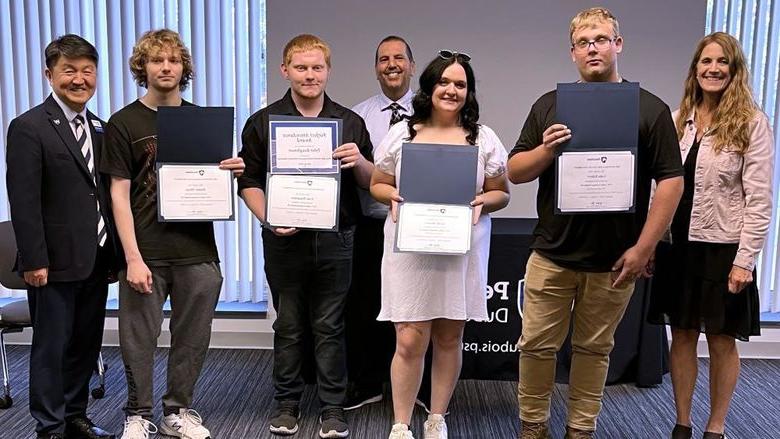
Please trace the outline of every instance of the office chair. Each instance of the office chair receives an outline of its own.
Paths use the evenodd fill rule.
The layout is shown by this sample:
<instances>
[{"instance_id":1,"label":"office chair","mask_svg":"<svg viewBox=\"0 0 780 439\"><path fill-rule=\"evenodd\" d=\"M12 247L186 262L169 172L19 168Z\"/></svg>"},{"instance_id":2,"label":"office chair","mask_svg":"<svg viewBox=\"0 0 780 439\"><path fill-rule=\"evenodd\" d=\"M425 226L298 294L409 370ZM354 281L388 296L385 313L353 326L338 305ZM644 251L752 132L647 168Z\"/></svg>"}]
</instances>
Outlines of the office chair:
<instances>
[{"instance_id":1,"label":"office chair","mask_svg":"<svg viewBox=\"0 0 780 439\"><path fill-rule=\"evenodd\" d=\"M0 307L0 361L3 373L3 395L0 399L0 409L5 409L11 407L13 403L11 395L7 355L5 345L4 335L8 333L15 333L22 332L25 328L32 327L32 323L27 299L21 299ZM13 229L10 221L0 222L0 282L5 288L10 289L26 290L26 285L23 280L13 269L16 260L17 250ZM99 400L105 396L105 366L101 354L98 355L97 370L99 378L99 386L91 390L92 397Z\"/></svg>"}]
</instances>

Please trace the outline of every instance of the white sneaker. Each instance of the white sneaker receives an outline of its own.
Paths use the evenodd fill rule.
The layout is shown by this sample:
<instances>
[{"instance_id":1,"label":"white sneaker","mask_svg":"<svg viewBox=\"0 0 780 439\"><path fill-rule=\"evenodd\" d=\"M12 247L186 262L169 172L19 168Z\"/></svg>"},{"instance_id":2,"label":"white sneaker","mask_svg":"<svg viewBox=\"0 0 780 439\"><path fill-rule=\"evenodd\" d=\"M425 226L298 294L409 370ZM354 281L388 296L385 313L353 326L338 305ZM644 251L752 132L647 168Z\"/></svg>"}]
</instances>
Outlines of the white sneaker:
<instances>
[{"instance_id":1,"label":"white sneaker","mask_svg":"<svg viewBox=\"0 0 780 439\"><path fill-rule=\"evenodd\" d=\"M147 420L140 416L128 416L124 424L124 428L121 439L149 439L149 434L156 434L158 430L155 424Z\"/></svg>"},{"instance_id":2,"label":"white sneaker","mask_svg":"<svg viewBox=\"0 0 780 439\"><path fill-rule=\"evenodd\" d=\"M448 435L447 427L445 420L443 416L438 414L430 414L424 424L424 439L447 439Z\"/></svg>"},{"instance_id":3,"label":"white sneaker","mask_svg":"<svg viewBox=\"0 0 780 439\"><path fill-rule=\"evenodd\" d=\"M409 427L406 424L398 423L393 425L388 439L414 439L411 431L409 431Z\"/></svg>"},{"instance_id":4,"label":"white sneaker","mask_svg":"<svg viewBox=\"0 0 780 439\"><path fill-rule=\"evenodd\" d=\"M202 425L202 420L200 416L195 410L182 408L176 413L165 416L160 427L160 433L166 435L186 439L211 439L209 430Z\"/></svg>"}]
</instances>

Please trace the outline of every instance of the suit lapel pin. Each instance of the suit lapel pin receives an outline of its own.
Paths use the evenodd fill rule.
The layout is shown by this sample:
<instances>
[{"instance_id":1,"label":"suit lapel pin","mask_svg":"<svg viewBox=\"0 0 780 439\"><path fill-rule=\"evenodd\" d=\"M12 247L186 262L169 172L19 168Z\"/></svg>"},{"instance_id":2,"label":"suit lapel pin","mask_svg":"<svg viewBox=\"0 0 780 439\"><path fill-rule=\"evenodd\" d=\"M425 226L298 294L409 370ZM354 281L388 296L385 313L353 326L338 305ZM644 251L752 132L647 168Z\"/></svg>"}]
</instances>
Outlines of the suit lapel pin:
<instances>
[{"instance_id":1,"label":"suit lapel pin","mask_svg":"<svg viewBox=\"0 0 780 439\"><path fill-rule=\"evenodd\" d=\"M58 119L53 119L54 124L56 125L60 125L60 120Z\"/></svg>"}]
</instances>

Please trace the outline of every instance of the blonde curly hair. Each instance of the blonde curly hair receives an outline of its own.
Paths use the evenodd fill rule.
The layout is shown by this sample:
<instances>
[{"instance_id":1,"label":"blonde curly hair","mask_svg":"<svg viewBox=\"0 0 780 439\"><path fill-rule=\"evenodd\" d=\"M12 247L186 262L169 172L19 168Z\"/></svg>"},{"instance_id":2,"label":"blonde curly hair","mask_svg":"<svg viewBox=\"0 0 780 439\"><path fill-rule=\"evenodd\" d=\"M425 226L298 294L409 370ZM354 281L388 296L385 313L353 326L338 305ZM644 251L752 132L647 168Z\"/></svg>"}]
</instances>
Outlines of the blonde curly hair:
<instances>
[{"instance_id":1,"label":"blonde curly hair","mask_svg":"<svg viewBox=\"0 0 780 439\"><path fill-rule=\"evenodd\" d=\"M168 49L175 51L179 51L181 58L183 69L182 76L179 83L179 89L183 91L188 87L194 73L191 54L180 38L179 34L169 29L149 30L142 35L133 48L133 52L129 59L129 64L130 70L137 84L142 87L147 88L148 84L145 67L150 58L163 50Z\"/></svg>"}]
</instances>

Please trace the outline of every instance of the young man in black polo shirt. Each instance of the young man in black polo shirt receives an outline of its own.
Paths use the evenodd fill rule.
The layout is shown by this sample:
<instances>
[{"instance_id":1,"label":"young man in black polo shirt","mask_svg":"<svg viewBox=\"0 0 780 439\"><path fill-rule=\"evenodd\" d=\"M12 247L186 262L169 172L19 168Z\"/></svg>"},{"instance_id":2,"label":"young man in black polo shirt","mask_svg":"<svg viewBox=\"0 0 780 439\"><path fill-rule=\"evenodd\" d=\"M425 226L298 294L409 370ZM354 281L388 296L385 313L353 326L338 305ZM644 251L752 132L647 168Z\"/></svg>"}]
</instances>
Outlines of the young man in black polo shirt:
<instances>
[{"instance_id":1,"label":"young man in black polo shirt","mask_svg":"<svg viewBox=\"0 0 780 439\"><path fill-rule=\"evenodd\" d=\"M171 341L167 374L167 390L163 398L163 419L159 431L165 435L189 439L209 439L211 433L202 425L200 416L191 407L194 389L209 345L212 321L222 282L212 222L157 222L157 178L155 168L157 145L157 108L163 106L194 105L182 99L181 91L188 86L193 74L191 55L176 32L164 29L145 33L135 45L130 61L131 70L138 85L147 88L147 94L112 115L108 123L108 140L99 170L112 176L111 195L118 232L125 254L127 269L120 273L120 297L119 318L120 342L128 386L127 415L122 439L146 439L157 430L152 422L154 353L163 318L163 304L170 295L172 312L170 325ZM234 175L240 175L244 167L242 158L232 158L221 161L221 168L233 170Z\"/></svg>"},{"instance_id":2,"label":"young man in black polo shirt","mask_svg":"<svg viewBox=\"0 0 780 439\"><path fill-rule=\"evenodd\" d=\"M519 401L522 424L521 439L547 438L550 398L554 382L556 354L568 334L569 325L573 322L571 371L567 438L591 438L595 430L616 328L622 317L633 291L635 279L643 274L658 241L669 224L682 192L683 170L679 155L675 128L668 108L660 99L641 89L636 198L636 213L563 215L554 213L555 172L554 163L556 149L573 135L568 128L555 122L556 93L552 91L539 98L533 106L508 162L509 178L515 184L539 179L537 206L539 221L534 233L533 251L527 266L523 310L523 329L520 341L520 364ZM570 24L571 55L583 82L620 82L616 59L623 47L616 18L605 8L592 8L578 13ZM648 212L651 180L658 182L653 202Z\"/></svg>"},{"instance_id":3,"label":"young man in black polo shirt","mask_svg":"<svg viewBox=\"0 0 780 439\"><path fill-rule=\"evenodd\" d=\"M263 230L265 270L277 316L274 326L274 378L277 406L270 423L270 431L275 434L290 435L298 431L299 403L304 385L300 367L304 358L303 345L304 331L310 327L313 334L319 396L321 407L319 436L323 438L343 438L349 435L343 412L347 380L344 335L344 310L351 277L354 230L357 217L362 214L356 188L368 188L373 167L370 136L362 119L352 111L332 101L325 93L330 67L330 47L314 35L299 35L286 44L283 54L282 74L290 83L290 89L285 96L249 118L242 133L243 148L240 154L247 163L246 173L239 179L239 192L249 208L261 222L265 222L265 188L268 169L268 131L269 115L287 115L336 118L343 120L343 144L336 149L333 156L341 161L339 232L304 231L293 228L267 228Z\"/></svg>"}]
</instances>

